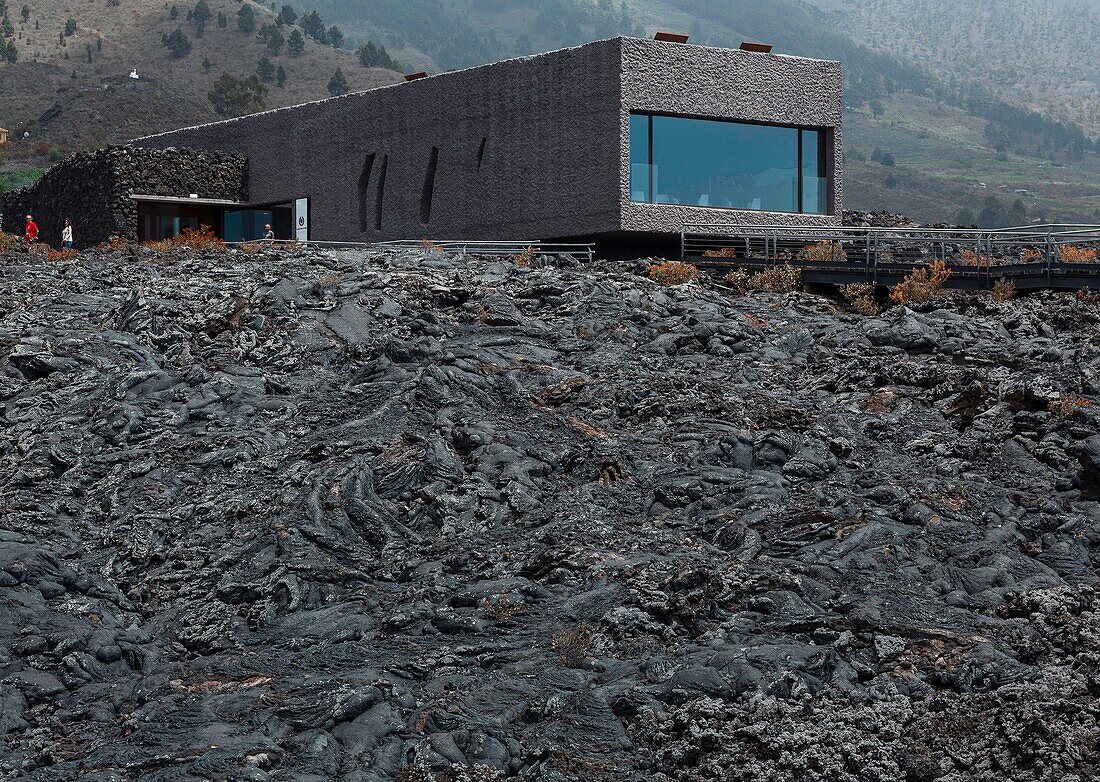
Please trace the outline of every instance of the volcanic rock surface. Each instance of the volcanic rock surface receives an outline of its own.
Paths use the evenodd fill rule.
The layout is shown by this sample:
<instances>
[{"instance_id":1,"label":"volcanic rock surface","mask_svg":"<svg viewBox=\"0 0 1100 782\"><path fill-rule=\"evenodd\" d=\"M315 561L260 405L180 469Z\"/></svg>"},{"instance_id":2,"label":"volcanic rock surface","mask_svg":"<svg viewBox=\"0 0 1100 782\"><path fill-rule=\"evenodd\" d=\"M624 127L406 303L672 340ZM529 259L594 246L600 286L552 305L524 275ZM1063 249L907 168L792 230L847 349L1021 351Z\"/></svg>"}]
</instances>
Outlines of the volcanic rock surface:
<instances>
[{"instance_id":1,"label":"volcanic rock surface","mask_svg":"<svg viewBox=\"0 0 1100 782\"><path fill-rule=\"evenodd\" d=\"M0 267L0 778L38 780L662 780L1051 780L1083 782L1099 774L1100 620L1095 590L1100 517L1099 305L1068 295L1043 294L1002 304L971 297L864 318L807 293L731 295L713 280L660 288L633 266L551 259L477 260L424 252L165 253L136 249L83 253L76 262Z\"/></svg>"}]
</instances>

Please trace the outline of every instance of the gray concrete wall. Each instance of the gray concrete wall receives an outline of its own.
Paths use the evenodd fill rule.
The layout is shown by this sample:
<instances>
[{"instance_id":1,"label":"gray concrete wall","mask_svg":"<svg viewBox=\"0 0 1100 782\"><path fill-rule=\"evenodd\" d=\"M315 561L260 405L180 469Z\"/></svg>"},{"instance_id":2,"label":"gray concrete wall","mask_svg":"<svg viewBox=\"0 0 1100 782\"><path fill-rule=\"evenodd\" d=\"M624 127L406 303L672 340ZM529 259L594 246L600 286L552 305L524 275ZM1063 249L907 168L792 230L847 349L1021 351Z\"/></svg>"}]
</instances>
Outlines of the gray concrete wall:
<instances>
[{"instance_id":1,"label":"gray concrete wall","mask_svg":"<svg viewBox=\"0 0 1100 782\"><path fill-rule=\"evenodd\" d=\"M632 39L622 39L622 112L620 118L620 178L622 205L622 228L627 231L679 233L684 223L758 223L812 225L839 225L843 202L842 149L843 80L840 62ZM630 200L629 112L678 114L702 117L828 128L832 137L833 160L827 162L833 179L833 202L828 216L706 208L666 204L635 203Z\"/></svg>"},{"instance_id":2,"label":"gray concrete wall","mask_svg":"<svg viewBox=\"0 0 1100 782\"><path fill-rule=\"evenodd\" d=\"M316 240L374 240L420 238L540 239L597 233L614 229L619 219L620 40L613 40L472 69L136 140L138 146L219 149L242 153L249 158L250 200L259 203L310 197L310 237ZM422 220L422 201L433 148L438 149L429 220ZM385 168L381 231L377 227L377 200ZM373 155L368 177L363 169Z\"/></svg>"}]
</instances>

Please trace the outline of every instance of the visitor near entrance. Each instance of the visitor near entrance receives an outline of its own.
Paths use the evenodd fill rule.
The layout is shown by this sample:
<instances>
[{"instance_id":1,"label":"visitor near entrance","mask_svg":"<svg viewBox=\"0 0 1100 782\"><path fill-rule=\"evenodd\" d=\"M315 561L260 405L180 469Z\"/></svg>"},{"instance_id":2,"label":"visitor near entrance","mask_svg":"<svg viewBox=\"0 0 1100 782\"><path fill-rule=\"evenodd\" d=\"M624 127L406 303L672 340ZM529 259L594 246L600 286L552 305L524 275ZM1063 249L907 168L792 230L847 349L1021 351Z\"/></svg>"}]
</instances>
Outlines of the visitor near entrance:
<instances>
[{"instance_id":1,"label":"visitor near entrance","mask_svg":"<svg viewBox=\"0 0 1100 782\"><path fill-rule=\"evenodd\" d=\"M275 236L270 224L265 224L264 228L263 241L268 244L272 244L275 238Z\"/></svg>"},{"instance_id":2,"label":"visitor near entrance","mask_svg":"<svg viewBox=\"0 0 1100 782\"><path fill-rule=\"evenodd\" d=\"M37 239L38 233L38 226L34 221L32 215L28 214L26 217L24 243L29 250Z\"/></svg>"},{"instance_id":3,"label":"visitor near entrance","mask_svg":"<svg viewBox=\"0 0 1100 782\"><path fill-rule=\"evenodd\" d=\"M65 219L62 234L62 247L65 249L73 249L73 228L69 219Z\"/></svg>"}]
</instances>

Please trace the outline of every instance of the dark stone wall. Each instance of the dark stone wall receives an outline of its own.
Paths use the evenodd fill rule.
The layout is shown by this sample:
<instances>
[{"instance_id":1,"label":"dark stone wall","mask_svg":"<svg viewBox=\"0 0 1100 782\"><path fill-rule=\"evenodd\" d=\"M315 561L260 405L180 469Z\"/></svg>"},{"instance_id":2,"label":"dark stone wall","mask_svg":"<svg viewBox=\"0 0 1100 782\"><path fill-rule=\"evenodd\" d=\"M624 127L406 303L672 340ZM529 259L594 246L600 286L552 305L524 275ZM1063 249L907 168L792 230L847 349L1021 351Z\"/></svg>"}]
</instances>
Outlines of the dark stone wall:
<instances>
[{"instance_id":1,"label":"dark stone wall","mask_svg":"<svg viewBox=\"0 0 1100 782\"><path fill-rule=\"evenodd\" d=\"M458 239L541 239L598 233L616 228L619 216L620 41L612 40L466 70L135 140L142 147L172 146L235 151L247 155L253 203L310 198L310 238L315 240Z\"/></svg>"},{"instance_id":2,"label":"dark stone wall","mask_svg":"<svg viewBox=\"0 0 1100 782\"><path fill-rule=\"evenodd\" d=\"M137 205L131 194L146 194L185 197L193 193L201 197L245 201L248 197L246 163L244 157L227 153L181 149L140 149L129 147L111 147L97 151L75 155L48 170L35 185L0 194L4 231L22 235L25 215L31 213L40 227L40 239L55 247L60 246L63 222L66 217L73 221L75 245L79 248L93 246L114 236L137 240Z\"/></svg>"},{"instance_id":3,"label":"dark stone wall","mask_svg":"<svg viewBox=\"0 0 1100 782\"><path fill-rule=\"evenodd\" d=\"M843 180L836 164L832 215L817 216L630 202L629 187L629 112L647 111L821 127L833 141L834 163L841 161L842 77L840 63L734 50L618 38L148 137L132 142L141 147L184 147L231 151L247 156L253 203L310 198L310 238L315 240L464 239L547 239L679 233L685 223L773 222L839 224Z\"/></svg>"}]
</instances>

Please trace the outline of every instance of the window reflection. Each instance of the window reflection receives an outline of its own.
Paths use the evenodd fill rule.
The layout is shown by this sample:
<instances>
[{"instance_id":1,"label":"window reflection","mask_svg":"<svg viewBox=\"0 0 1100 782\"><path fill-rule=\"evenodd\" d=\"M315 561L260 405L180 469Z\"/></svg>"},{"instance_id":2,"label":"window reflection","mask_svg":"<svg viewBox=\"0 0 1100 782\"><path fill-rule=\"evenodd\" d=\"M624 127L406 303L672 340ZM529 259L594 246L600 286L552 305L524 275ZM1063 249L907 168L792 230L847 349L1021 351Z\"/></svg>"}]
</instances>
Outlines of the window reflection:
<instances>
[{"instance_id":1,"label":"window reflection","mask_svg":"<svg viewBox=\"0 0 1100 782\"><path fill-rule=\"evenodd\" d=\"M631 199L635 201L763 211L824 213L827 207L827 180L824 175L823 132L812 130L721 121L635 114L630 116L631 170Z\"/></svg>"}]
</instances>

